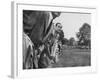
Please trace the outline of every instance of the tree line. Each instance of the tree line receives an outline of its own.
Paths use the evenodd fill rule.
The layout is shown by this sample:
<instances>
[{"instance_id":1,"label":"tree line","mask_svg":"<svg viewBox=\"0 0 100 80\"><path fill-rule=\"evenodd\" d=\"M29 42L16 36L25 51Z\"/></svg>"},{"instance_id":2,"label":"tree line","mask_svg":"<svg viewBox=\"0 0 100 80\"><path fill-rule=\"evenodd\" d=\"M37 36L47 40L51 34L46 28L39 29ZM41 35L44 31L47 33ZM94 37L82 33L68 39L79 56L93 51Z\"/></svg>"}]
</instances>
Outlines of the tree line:
<instances>
[{"instance_id":1,"label":"tree line","mask_svg":"<svg viewBox=\"0 0 100 80\"><path fill-rule=\"evenodd\" d=\"M65 38L64 36L64 32L63 35L62 33L63 37L61 38L62 42L63 45L71 46L77 48L85 48L90 49L91 47L91 27L88 23L84 23L79 29L78 33L77 31L76 34L77 39L76 41L74 37L72 37L69 39Z\"/></svg>"}]
</instances>

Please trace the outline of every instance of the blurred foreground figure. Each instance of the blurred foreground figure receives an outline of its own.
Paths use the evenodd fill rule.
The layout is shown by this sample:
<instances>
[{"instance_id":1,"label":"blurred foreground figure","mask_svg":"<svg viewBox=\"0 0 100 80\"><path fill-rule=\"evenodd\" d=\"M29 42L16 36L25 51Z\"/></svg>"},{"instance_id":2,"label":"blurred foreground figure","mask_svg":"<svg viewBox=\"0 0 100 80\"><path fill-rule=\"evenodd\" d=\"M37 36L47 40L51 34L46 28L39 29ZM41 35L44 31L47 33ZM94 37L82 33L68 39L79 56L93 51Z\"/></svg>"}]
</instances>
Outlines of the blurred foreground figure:
<instances>
[{"instance_id":1,"label":"blurred foreground figure","mask_svg":"<svg viewBox=\"0 0 100 80\"><path fill-rule=\"evenodd\" d=\"M31 39L34 44L39 44L37 43L43 42L47 39L48 35L49 35L52 28L52 25L53 21L55 18L60 16L60 12L52 12L38 11L32 11L24 10L23 13L23 28L25 33L28 34L28 35Z\"/></svg>"},{"instance_id":2,"label":"blurred foreground figure","mask_svg":"<svg viewBox=\"0 0 100 80\"><path fill-rule=\"evenodd\" d=\"M50 46L51 45L47 42L45 41L48 41L49 36L53 33L53 21L55 18L60 16L60 12L52 12L36 11L24 10L23 13L23 29L25 33L30 39L33 45L34 45L34 49L33 50L31 46L29 47L27 47L27 50L26 48L24 53L28 52L27 53L27 55L31 53L32 51L35 55L32 56L32 60L36 60L31 63L35 62L34 63L33 66L36 65L34 66L39 68L39 65L42 69L43 68L48 66L50 61L49 59L54 59L51 57ZM26 67L27 67L26 63L28 64L30 64L26 62L27 61L29 57L25 55L24 58L25 60L23 61L26 61L24 63ZM44 46L44 48L42 47L43 48L42 50L40 46ZM39 55L38 59L37 57L38 54ZM38 66L36 64L37 62ZM28 45L23 45L26 46ZM41 64L44 63L46 64ZM27 44L29 44L28 42ZM36 54L37 51L37 55ZM35 59L36 57L37 59ZM47 57L48 59L46 59ZM31 62L30 60L29 62ZM31 49L28 49L29 48Z\"/></svg>"}]
</instances>

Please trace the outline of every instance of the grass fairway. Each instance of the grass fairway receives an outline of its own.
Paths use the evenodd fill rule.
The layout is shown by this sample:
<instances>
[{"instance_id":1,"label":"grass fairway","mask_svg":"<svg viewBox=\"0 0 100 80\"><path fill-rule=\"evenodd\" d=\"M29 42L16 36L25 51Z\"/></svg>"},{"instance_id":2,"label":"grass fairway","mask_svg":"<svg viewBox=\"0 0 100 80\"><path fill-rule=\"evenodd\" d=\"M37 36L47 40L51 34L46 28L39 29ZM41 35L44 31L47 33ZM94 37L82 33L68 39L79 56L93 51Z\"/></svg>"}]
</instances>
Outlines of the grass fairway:
<instances>
[{"instance_id":1,"label":"grass fairway","mask_svg":"<svg viewBox=\"0 0 100 80\"><path fill-rule=\"evenodd\" d=\"M59 56L59 61L56 63L52 64L52 67L71 67L84 66L90 66L91 64L91 51L86 49L70 49L72 48L69 49L65 47L64 47L62 51L62 55Z\"/></svg>"}]
</instances>

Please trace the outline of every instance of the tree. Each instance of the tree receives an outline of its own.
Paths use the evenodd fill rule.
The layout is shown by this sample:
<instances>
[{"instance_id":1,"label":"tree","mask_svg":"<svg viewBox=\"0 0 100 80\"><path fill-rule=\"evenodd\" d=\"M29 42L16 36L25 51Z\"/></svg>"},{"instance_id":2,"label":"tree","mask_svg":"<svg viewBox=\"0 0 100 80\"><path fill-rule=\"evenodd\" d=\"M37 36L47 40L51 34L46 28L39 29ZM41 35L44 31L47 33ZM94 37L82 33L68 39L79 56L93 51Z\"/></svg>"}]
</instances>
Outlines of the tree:
<instances>
[{"instance_id":1,"label":"tree","mask_svg":"<svg viewBox=\"0 0 100 80\"><path fill-rule=\"evenodd\" d=\"M79 28L79 33L78 31L76 35L78 39L78 45L82 45L81 46L83 45L88 46L90 47L91 41L90 37L91 39L91 27L88 23L84 23L80 29Z\"/></svg>"},{"instance_id":2,"label":"tree","mask_svg":"<svg viewBox=\"0 0 100 80\"><path fill-rule=\"evenodd\" d=\"M73 46L73 44L75 41L74 37L71 37L69 40L70 47L71 46Z\"/></svg>"},{"instance_id":3,"label":"tree","mask_svg":"<svg viewBox=\"0 0 100 80\"><path fill-rule=\"evenodd\" d=\"M62 45L69 45L69 40L67 38L63 38L62 43Z\"/></svg>"}]
</instances>

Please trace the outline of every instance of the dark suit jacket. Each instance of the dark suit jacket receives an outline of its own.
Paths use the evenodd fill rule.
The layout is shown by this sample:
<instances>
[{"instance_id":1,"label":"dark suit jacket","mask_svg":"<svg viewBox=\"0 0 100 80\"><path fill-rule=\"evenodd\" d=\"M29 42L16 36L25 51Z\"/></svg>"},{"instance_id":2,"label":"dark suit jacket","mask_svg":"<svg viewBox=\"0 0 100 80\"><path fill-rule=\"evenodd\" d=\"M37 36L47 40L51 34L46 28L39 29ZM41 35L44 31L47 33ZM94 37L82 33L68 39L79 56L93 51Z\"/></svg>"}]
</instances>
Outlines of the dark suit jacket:
<instances>
[{"instance_id":1,"label":"dark suit jacket","mask_svg":"<svg viewBox=\"0 0 100 80\"><path fill-rule=\"evenodd\" d=\"M42 39L47 35L45 35L47 27L48 27L49 20L50 14L50 12L40 11L31 11L27 10L29 11L25 10L23 12L23 26L24 32L28 34L34 44L40 43L44 40Z\"/></svg>"}]
</instances>

